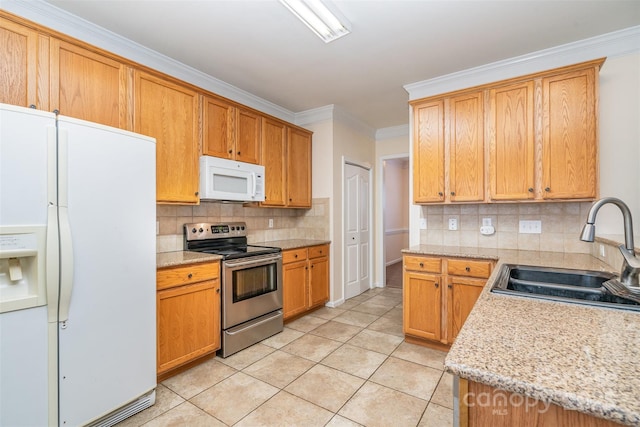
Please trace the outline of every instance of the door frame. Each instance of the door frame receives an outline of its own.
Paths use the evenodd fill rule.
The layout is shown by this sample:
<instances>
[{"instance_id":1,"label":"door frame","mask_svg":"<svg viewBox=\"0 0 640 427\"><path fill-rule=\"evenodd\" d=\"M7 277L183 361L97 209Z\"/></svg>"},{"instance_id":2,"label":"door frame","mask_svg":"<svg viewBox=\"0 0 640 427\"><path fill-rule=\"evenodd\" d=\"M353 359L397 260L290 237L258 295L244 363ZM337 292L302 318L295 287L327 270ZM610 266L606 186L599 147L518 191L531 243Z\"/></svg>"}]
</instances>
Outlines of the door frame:
<instances>
[{"instance_id":1,"label":"door frame","mask_svg":"<svg viewBox=\"0 0 640 427\"><path fill-rule=\"evenodd\" d=\"M376 241L381 243L379 245L380 251L377 260L376 266L377 272L376 277L381 278L381 282L374 285L377 287L386 288L386 258L385 235L385 216L386 194L384 185L385 181L385 177L384 162L388 160L401 159L407 159L409 165L408 174L411 175L411 161L409 153L400 153L391 155L381 156L378 160L378 167L380 171L378 175L378 182L376 183L380 196L377 201L377 210L380 214L380 222L375 233ZM411 189L409 188L409 205L411 205ZM411 186L411 178L408 182L408 187ZM411 233L411 229L409 225L409 236ZM409 222L411 216L409 212Z\"/></svg>"},{"instance_id":2,"label":"door frame","mask_svg":"<svg viewBox=\"0 0 640 427\"><path fill-rule=\"evenodd\" d=\"M345 169L347 164L365 169L368 173L369 177L368 214L369 218L369 260L368 264L369 270L369 289L374 288L372 271L373 261L373 200L373 192L372 177L373 167L367 162L361 162L350 159L342 155L341 168L341 218L342 224L341 231L342 251L341 281L343 301L346 301L346 260L347 255L345 250L346 238L346 223L345 219L346 211L345 207L346 183L346 171Z\"/></svg>"}]
</instances>

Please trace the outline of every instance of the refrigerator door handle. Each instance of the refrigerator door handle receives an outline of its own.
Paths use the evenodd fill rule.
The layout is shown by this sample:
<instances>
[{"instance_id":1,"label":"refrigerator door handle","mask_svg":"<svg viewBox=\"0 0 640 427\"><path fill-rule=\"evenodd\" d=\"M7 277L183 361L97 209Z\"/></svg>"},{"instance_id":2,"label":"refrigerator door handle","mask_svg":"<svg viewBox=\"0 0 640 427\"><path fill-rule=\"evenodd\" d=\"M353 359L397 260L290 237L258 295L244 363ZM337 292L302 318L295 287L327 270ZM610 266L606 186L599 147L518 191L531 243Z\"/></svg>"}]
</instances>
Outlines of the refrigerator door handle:
<instances>
[{"instance_id":1,"label":"refrigerator door handle","mask_svg":"<svg viewBox=\"0 0 640 427\"><path fill-rule=\"evenodd\" d=\"M45 268L46 276L47 310L48 322L53 323L57 322L58 316L59 286L59 238L58 229L57 160L57 131L55 126L51 126L47 128L47 159L47 216Z\"/></svg>"},{"instance_id":2,"label":"refrigerator door handle","mask_svg":"<svg viewBox=\"0 0 640 427\"><path fill-rule=\"evenodd\" d=\"M71 231L68 214L68 177L68 134L66 129L58 128L58 214L60 245L60 294L58 308L58 322L66 322L68 319L69 309L73 285L73 273L74 269L73 260L73 252Z\"/></svg>"}]
</instances>

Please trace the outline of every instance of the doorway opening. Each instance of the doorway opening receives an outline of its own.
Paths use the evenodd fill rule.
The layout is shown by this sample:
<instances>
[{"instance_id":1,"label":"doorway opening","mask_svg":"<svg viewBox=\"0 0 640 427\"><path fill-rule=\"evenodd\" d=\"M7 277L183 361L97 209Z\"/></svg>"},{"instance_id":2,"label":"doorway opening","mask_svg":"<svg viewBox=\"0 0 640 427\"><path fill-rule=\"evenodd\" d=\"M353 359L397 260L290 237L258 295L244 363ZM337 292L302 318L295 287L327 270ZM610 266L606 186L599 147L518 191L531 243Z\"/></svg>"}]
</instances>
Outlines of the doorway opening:
<instances>
[{"instance_id":1,"label":"doorway opening","mask_svg":"<svg viewBox=\"0 0 640 427\"><path fill-rule=\"evenodd\" d=\"M408 156L403 155L398 157L387 158L382 160L382 192L383 206L382 213L383 235L384 281L385 287L402 288L402 249L409 248L409 160Z\"/></svg>"}]
</instances>

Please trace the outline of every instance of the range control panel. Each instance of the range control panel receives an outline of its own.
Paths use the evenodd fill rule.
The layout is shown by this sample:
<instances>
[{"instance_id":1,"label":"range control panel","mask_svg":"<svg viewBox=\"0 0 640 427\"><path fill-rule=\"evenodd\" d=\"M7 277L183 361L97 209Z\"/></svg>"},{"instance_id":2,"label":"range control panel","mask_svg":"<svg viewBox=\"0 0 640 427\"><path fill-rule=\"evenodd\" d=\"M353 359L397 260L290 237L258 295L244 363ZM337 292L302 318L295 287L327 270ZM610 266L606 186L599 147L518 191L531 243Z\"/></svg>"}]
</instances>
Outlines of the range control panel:
<instances>
[{"instance_id":1,"label":"range control panel","mask_svg":"<svg viewBox=\"0 0 640 427\"><path fill-rule=\"evenodd\" d=\"M190 241L197 240L204 240L220 238L239 237L243 237L247 235L246 224L245 222L233 222L231 223L220 223L216 224L204 223L196 223L184 224L184 232L186 240Z\"/></svg>"}]
</instances>

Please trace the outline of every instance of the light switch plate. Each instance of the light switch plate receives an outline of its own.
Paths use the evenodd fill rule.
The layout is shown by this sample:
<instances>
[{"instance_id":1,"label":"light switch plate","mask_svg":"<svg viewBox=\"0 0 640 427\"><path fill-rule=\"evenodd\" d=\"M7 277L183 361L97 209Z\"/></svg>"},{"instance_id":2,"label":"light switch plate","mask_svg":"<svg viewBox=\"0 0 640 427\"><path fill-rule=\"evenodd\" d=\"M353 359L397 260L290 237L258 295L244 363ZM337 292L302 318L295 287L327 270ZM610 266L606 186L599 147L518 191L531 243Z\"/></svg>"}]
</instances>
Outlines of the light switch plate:
<instances>
[{"instance_id":1,"label":"light switch plate","mask_svg":"<svg viewBox=\"0 0 640 427\"><path fill-rule=\"evenodd\" d=\"M268 220L268 228L273 228L273 219L271 218L269 219Z\"/></svg>"},{"instance_id":2,"label":"light switch plate","mask_svg":"<svg viewBox=\"0 0 640 427\"><path fill-rule=\"evenodd\" d=\"M541 234L541 220L519 220L519 233L526 234Z\"/></svg>"},{"instance_id":3,"label":"light switch plate","mask_svg":"<svg viewBox=\"0 0 640 427\"><path fill-rule=\"evenodd\" d=\"M419 226L421 230L423 230L427 229L427 219L425 218L420 218L420 221Z\"/></svg>"}]
</instances>

